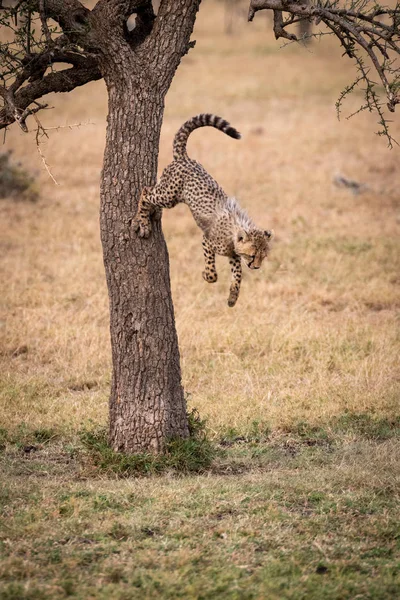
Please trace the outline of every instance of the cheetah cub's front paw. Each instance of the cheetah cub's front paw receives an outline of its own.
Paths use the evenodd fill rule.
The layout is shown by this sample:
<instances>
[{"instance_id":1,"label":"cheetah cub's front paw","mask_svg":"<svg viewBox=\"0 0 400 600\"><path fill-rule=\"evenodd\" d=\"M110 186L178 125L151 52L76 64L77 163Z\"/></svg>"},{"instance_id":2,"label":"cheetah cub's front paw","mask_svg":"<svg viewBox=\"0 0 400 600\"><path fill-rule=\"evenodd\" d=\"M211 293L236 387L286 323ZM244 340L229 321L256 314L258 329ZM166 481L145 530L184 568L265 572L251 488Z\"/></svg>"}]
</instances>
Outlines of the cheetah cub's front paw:
<instances>
[{"instance_id":1,"label":"cheetah cub's front paw","mask_svg":"<svg viewBox=\"0 0 400 600\"><path fill-rule=\"evenodd\" d=\"M141 238L147 238L150 236L151 232L151 225L150 221L144 221L139 219L135 219L132 224L134 231L138 233Z\"/></svg>"},{"instance_id":2,"label":"cheetah cub's front paw","mask_svg":"<svg viewBox=\"0 0 400 600\"><path fill-rule=\"evenodd\" d=\"M215 272L211 272L203 271L202 274L203 279L207 282L210 283L214 283L217 281L218 277L217 273Z\"/></svg>"},{"instance_id":3,"label":"cheetah cub's front paw","mask_svg":"<svg viewBox=\"0 0 400 600\"><path fill-rule=\"evenodd\" d=\"M139 230L139 236L143 238L147 238L150 236L152 229L150 221L144 222L143 221L140 223Z\"/></svg>"}]
</instances>

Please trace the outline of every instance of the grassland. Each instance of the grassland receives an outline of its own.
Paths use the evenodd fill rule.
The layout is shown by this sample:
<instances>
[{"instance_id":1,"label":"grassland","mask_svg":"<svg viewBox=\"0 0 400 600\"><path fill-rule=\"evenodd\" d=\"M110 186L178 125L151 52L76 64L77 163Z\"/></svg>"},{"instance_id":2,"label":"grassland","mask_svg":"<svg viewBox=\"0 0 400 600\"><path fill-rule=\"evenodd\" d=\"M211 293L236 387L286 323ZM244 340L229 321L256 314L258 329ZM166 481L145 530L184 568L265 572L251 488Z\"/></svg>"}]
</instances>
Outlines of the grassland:
<instances>
[{"instance_id":1,"label":"grassland","mask_svg":"<svg viewBox=\"0 0 400 600\"><path fill-rule=\"evenodd\" d=\"M83 124L55 130L41 148L59 185L50 179L35 148L34 135L24 135L15 129L7 133L6 144L31 172L37 172L40 199L36 202L0 199L1 255L1 455L0 598L7 600L167 598L307 599L394 598L400 595L399 436L400 175L398 147L388 151L385 140L376 136L376 116L365 113L349 120L337 120L333 103L354 73L333 42L316 43L310 51L295 46L279 49L262 17L252 25L238 22L235 36L223 36L222 6L209 0L201 9L195 31L196 48L185 57L168 97L160 151L160 171L170 160L173 133L187 117L207 110L224 116L244 134L239 143L208 129L192 135L188 149L261 225L276 230L272 257L259 273L246 272L236 309L226 307L229 267L223 259L218 262L220 281L211 287L202 280L201 234L183 205L162 217L171 260L171 277L188 407L196 407L207 422L208 435L219 452L206 473L123 477L98 464L83 434L106 424L111 365L108 328L108 304L98 227L99 182L105 133L106 95L102 81L51 100L55 107L43 119L47 126ZM368 186L359 196L332 184L337 173ZM350 114L359 105L362 96L355 94L346 108ZM400 140L398 118L391 131Z\"/></svg>"}]
</instances>

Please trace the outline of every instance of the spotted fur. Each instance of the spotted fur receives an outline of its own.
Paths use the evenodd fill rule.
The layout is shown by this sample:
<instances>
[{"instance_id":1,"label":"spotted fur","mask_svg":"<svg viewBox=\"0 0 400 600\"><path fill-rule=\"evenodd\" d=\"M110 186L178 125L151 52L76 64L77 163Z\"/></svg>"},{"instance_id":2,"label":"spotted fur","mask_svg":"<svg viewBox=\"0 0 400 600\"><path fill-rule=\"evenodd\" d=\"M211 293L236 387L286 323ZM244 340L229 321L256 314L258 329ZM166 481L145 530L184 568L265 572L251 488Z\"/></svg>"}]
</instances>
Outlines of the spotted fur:
<instances>
[{"instance_id":1,"label":"spotted fur","mask_svg":"<svg viewBox=\"0 0 400 600\"><path fill-rule=\"evenodd\" d=\"M269 242L272 236L271 231L259 230L234 198L229 198L219 185L205 170L200 164L188 157L186 147L187 141L191 132L200 127L211 126L216 128L236 139L240 139L240 134L223 119L211 114L201 114L184 123L175 136L173 147L174 160L163 172L158 184L151 188L143 188L136 217L133 222L134 230L139 232L140 236L146 238L151 234L151 215L163 208L171 208L182 201L188 205L197 224L203 231L203 247L205 262L203 277L208 283L217 282L217 274L215 266L215 254L229 257L232 275L228 305L234 306L238 298L242 276L241 258L250 269L258 269L269 252Z\"/></svg>"}]
</instances>

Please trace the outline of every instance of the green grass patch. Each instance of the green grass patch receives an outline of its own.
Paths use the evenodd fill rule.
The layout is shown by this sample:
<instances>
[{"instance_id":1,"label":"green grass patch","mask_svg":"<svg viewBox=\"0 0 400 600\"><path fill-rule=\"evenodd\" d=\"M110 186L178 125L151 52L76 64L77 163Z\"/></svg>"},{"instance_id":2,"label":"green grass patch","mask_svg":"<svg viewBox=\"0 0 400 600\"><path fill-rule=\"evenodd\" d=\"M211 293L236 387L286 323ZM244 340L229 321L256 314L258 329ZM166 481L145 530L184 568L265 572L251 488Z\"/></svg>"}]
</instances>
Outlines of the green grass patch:
<instances>
[{"instance_id":1,"label":"green grass patch","mask_svg":"<svg viewBox=\"0 0 400 600\"><path fill-rule=\"evenodd\" d=\"M311 445L338 443L342 442L344 436L351 435L359 439L374 440L378 441L394 438L400 438L400 416L395 416L391 418L382 418L371 415L367 413L355 413L349 412L333 418L327 422L321 422L321 425L312 425L304 421L301 421L283 429L284 432L289 433L305 443Z\"/></svg>"},{"instance_id":2,"label":"green grass patch","mask_svg":"<svg viewBox=\"0 0 400 600\"><path fill-rule=\"evenodd\" d=\"M11 431L7 431L6 429L0 429L0 451L6 449L7 445L10 445L28 452L39 449L60 435L54 429L48 428L31 428L25 423L21 423L17 428Z\"/></svg>"},{"instance_id":3,"label":"green grass patch","mask_svg":"<svg viewBox=\"0 0 400 600\"><path fill-rule=\"evenodd\" d=\"M231 427L223 428L218 442L223 446L231 446L238 443L264 443L269 440L271 432L271 427L266 421L252 420L247 426L242 429Z\"/></svg>"},{"instance_id":4,"label":"green grass patch","mask_svg":"<svg viewBox=\"0 0 400 600\"><path fill-rule=\"evenodd\" d=\"M396 420L389 422L369 416L348 414L317 427L303 421L286 431L271 430L265 422L250 422L241 430L224 431L219 439L222 449L216 454L213 446L198 446L207 440L203 422L196 413L191 416L192 438L183 445L172 439L164 456L123 456L109 450L104 429L82 432L82 440L65 440L49 431L32 430L12 439L6 432L6 449L0 456L2 477L0 499L3 518L0 523L0 599L61 600L65 598L110 600L195 598L303 600L349 600L354 598L390 600L400 594L399 470L400 451ZM26 453L21 442L35 439L39 450ZM65 446L76 444L73 459ZM78 459L81 469L72 467Z\"/></svg>"},{"instance_id":5,"label":"green grass patch","mask_svg":"<svg viewBox=\"0 0 400 600\"><path fill-rule=\"evenodd\" d=\"M167 470L171 470L181 473L197 473L206 471L210 466L217 453L217 449L207 437L205 429L205 422L201 420L195 409L188 415L190 435L188 439L171 439L167 441L164 453L156 455L148 453L128 454L123 454L116 452L109 447L106 427L102 427L92 430L83 430L80 435L80 439L86 450L89 461L101 472L122 477L159 474Z\"/></svg>"},{"instance_id":6,"label":"green grass patch","mask_svg":"<svg viewBox=\"0 0 400 600\"><path fill-rule=\"evenodd\" d=\"M358 438L377 441L400 437L400 415L392 418L381 418L365 413L355 413L349 412L325 421L321 421L320 425L311 424L305 421L299 421L274 431L267 422L253 421L247 426L242 428L224 428L219 437L219 444L224 447L231 447L237 445L249 444L253 446L258 444L271 447L277 443L285 443L285 436L290 436L291 442L299 445L318 446L340 445L343 438L349 434Z\"/></svg>"},{"instance_id":7,"label":"green grass patch","mask_svg":"<svg viewBox=\"0 0 400 600\"><path fill-rule=\"evenodd\" d=\"M347 432L365 439L378 440L384 440L392 438L400 438L400 416L393 417L392 419L386 418L378 418L365 413L363 414L349 413L340 416L333 420L332 425L332 429L338 433Z\"/></svg>"}]
</instances>

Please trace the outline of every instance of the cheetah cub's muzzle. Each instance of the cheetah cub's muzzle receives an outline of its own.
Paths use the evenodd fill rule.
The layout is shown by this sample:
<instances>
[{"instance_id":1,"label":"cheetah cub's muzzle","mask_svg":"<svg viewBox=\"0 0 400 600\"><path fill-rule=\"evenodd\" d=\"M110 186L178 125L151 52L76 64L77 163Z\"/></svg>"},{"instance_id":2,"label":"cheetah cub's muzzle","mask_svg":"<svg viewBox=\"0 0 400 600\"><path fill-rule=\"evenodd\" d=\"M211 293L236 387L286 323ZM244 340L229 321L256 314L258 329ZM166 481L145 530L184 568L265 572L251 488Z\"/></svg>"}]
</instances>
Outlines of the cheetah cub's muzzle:
<instances>
[{"instance_id":1,"label":"cheetah cub's muzzle","mask_svg":"<svg viewBox=\"0 0 400 600\"><path fill-rule=\"evenodd\" d=\"M254 229L247 232L244 230L238 230L235 246L235 251L243 260L248 268L252 270L255 270L260 268L264 259L268 256L270 249L270 245L269 243L273 236L273 231L269 230L261 231L263 230Z\"/></svg>"}]
</instances>

